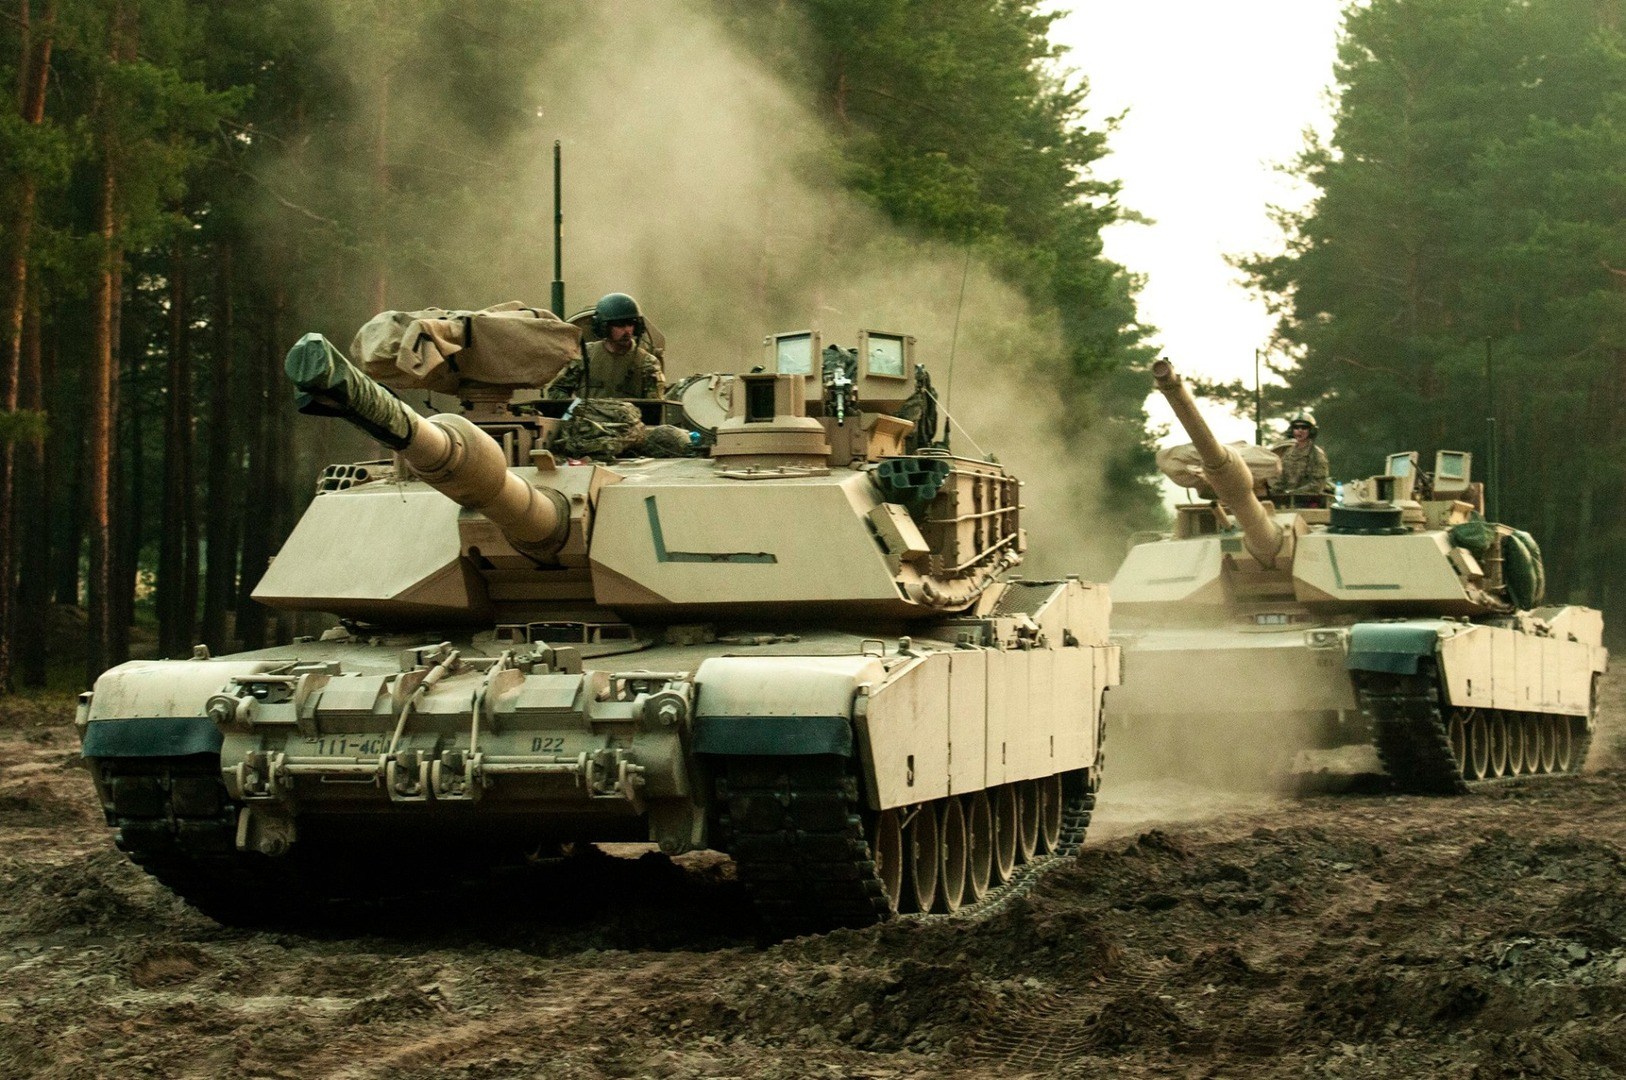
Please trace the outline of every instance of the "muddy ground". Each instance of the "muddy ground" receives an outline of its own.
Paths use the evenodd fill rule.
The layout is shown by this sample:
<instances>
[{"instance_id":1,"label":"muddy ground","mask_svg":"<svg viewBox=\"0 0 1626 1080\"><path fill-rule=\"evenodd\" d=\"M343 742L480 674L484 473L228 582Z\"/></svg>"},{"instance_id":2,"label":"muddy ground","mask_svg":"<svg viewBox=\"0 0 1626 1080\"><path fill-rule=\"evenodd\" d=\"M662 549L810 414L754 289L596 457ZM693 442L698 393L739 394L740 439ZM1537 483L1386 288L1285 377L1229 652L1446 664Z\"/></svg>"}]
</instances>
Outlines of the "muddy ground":
<instances>
[{"instance_id":1,"label":"muddy ground","mask_svg":"<svg viewBox=\"0 0 1626 1080\"><path fill-rule=\"evenodd\" d=\"M1234 796L1173 783L1111 783L1082 857L1037 876L1031 891L980 917L916 920L757 948L744 899L720 857L585 857L361 925L296 934L225 930L172 898L114 851L77 758L68 699L7 703L0 719L0 1077L582 1077L1385 1077L1600 1077L1626 1074L1626 680L1615 678L1588 774L1451 799L1374 795ZM411 853L378 850L356 855L403 866Z\"/></svg>"}]
</instances>

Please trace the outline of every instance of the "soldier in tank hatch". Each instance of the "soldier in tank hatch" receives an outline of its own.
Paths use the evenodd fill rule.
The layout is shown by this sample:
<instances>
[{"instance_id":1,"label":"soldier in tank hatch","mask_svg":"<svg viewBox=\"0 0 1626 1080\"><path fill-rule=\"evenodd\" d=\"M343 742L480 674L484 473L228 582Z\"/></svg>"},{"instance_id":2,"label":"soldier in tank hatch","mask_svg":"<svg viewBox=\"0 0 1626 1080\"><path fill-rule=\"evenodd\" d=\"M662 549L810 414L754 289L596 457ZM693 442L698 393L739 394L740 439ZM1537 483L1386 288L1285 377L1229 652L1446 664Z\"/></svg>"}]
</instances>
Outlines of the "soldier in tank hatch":
<instances>
[{"instance_id":1,"label":"soldier in tank hatch","mask_svg":"<svg viewBox=\"0 0 1626 1080\"><path fill-rule=\"evenodd\" d=\"M1283 461L1283 473L1271 486L1272 493L1280 495L1317 495L1331 492L1330 469L1326 455L1315 443L1318 429L1313 416L1306 412L1294 418L1289 425L1289 433L1292 441L1271 448Z\"/></svg>"},{"instance_id":2,"label":"soldier in tank hatch","mask_svg":"<svg viewBox=\"0 0 1626 1080\"><path fill-rule=\"evenodd\" d=\"M583 357L568 364L548 386L546 395L553 399L629 398L656 399L663 395L666 386L661 359L645 345L646 330L644 318L635 299L625 293L613 292L602 297L594 307L592 331L597 339L585 345Z\"/></svg>"}]
</instances>

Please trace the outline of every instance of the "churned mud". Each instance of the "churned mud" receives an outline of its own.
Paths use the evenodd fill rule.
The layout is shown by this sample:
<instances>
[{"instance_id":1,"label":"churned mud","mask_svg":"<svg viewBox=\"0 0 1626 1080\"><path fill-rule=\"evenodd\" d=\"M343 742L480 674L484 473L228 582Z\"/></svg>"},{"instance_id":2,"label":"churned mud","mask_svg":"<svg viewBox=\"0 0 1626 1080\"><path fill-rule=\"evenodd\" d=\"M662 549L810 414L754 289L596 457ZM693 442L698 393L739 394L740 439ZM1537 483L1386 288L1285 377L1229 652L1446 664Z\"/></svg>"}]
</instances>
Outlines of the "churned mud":
<instances>
[{"instance_id":1,"label":"churned mud","mask_svg":"<svg viewBox=\"0 0 1626 1080\"><path fill-rule=\"evenodd\" d=\"M1139 781L1114 790L1110 766L1098 821L1082 857L1037 876L1030 891L977 918L912 920L760 948L727 860L707 854L672 861L634 849L586 853L473 889L298 934L225 930L176 901L114 851L76 757L69 700L0 704L0 1077L187 1077L390 1078L1226 1076L1608 1077L1626 1072L1626 774L1622 754L1623 678L1614 678L1589 773L1452 799L1376 795L1234 796L1171 782ZM414 873L411 850L358 850L355 858Z\"/></svg>"}]
</instances>

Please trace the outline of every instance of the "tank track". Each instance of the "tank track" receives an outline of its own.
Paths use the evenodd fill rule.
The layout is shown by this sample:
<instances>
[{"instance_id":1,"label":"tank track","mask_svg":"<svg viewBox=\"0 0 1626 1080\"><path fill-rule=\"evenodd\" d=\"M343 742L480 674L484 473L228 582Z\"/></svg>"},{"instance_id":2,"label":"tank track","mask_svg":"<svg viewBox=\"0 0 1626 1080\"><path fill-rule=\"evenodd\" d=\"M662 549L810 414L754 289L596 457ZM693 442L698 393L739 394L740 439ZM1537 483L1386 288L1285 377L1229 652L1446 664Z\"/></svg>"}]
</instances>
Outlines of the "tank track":
<instances>
[{"instance_id":1,"label":"tank track","mask_svg":"<svg viewBox=\"0 0 1626 1080\"><path fill-rule=\"evenodd\" d=\"M305 844L277 858L236 849L238 806L231 801L221 779L219 759L211 754L186 757L106 759L97 763L111 800L103 806L117 846L133 863L200 912L227 926L299 928L351 915L364 916L369 906L408 895L394 875L381 875L354 860L327 855L319 846ZM346 911L335 909L334 901L344 901Z\"/></svg>"},{"instance_id":2,"label":"tank track","mask_svg":"<svg viewBox=\"0 0 1626 1080\"><path fill-rule=\"evenodd\" d=\"M1527 774L1473 780L1465 777L1451 747L1447 716L1432 663L1422 662L1416 675L1400 675L1370 672L1352 672L1359 709L1370 725L1375 749L1396 787L1403 792L1417 794L1462 795L1478 788L1536 779L1542 776L1580 773L1590 746L1591 732L1582 724L1573 745L1571 767L1563 773Z\"/></svg>"},{"instance_id":3,"label":"tank track","mask_svg":"<svg viewBox=\"0 0 1626 1080\"><path fill-rule=\"evenodd\" d=\"M230 802L220 778L218 758L208 755L174 758L106 759L97 764L111 800L103 805L106 818L115 831L115 844L139 867L201 912L226 925L252 924L264 919L271 895L287 898L294 881L264 856L236 851L237 807Z\"/></svg>"},{"instance_id":4,"label":"tank track","mask_svg":"<svg viewBox=\"0 0 1626 1080\"><path fill-rule=\"evenodd\" d=\"M945 919L980 921L998 914L1029 893L1044 875L1064 865L1078 856L1096 803L1094 791L1084 790L1065 796L1063 825L1057 851L1018 866L1007 883L994 889L980 902L968 905L951 914L911 914L902 917L926 921Z\"/></svg>"},{"instance_id":5,"label":"tank track","mask_svg":"<svg viewBox=\"0 0 1626 1080\"><path fill-rule=\"evenodd\" d=\"M866 927L889 917L888 905L864 832L856 779L848 772L845 758L808 757L804 758L738 758L727 761L716 783L723 814L719 822L738 873L768 932L776 938L826 932L837 927Z\"/></svg>"},{"instance_id":6,"label":"tank track","mask_svg":"<svg viewBox=\"0 0 1626 1080\"><path fill-rule=\"evenodd\" d=\"M716 784L723 813L718 823L738 873L770 937L784 938L873 925L893 917L867 841L858 784L844 758L737 758L726 762ZM953 915L915 915L907 917L925 919L987 916L1028 890L1041 872L1075 856L1081 848L1097 800L1080 773L1065 777L1062 828L1056 852L1021 865L1011 880Z\"/></svg>"},{"instance_id":7,"label":"tank track","mask_svg":"<svg viewBox=\"0 0 1626 1080\"><path fill-rule=\"evenodd\" d=\"M1087 788L1082 778L1077 774L1067 774L1063 781L1063 808L1061 832L1055 856L1067 858L1076 856L1081 849L1096 805L1096 793Z\"/></svg>"}]
</instances>

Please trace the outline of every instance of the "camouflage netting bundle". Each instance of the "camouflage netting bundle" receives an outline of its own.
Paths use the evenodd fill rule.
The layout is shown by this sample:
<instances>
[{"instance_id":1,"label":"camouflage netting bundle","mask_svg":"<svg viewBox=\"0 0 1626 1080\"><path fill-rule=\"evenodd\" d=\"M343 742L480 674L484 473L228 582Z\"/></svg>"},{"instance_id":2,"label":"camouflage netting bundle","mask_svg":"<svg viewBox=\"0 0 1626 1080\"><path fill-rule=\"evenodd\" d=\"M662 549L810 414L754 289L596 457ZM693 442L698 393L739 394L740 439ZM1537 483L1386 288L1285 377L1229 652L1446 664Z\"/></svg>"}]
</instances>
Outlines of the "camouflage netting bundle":
<instances>
[{"instance_id":1,"label":"camouflage netting bundle","mask_svg":"<svg viewBox=\"0 0 1626 1080\"><path fill-rule=\"evenodd\" d=\"M644 454L651 457L668 458L693 456L697 449L697 443L691 431L675 425L664 424L647 427L638 449Z\"/></svg>"},{"instance_id":2,"label":"camouflage netting bundle","mask_svg":"<svg viewBox=\"0 0 1626 1080\"><path fill-rule=\"evenodd\" d=\"M1500 527L1477 518L1454 526L1447 532L1452 545L1466 549L1481 560L1489 554L1500 533L1500 553L1503 565L1503 581L1510 599L1517 608L1531 609L1545 600L1545 570L1539 545L1530 534L1521 530Z\"/></svg>"},{"instance_id":3,"label":"camouflage netting bundle","mask_svg":"<svg viewBox=\"0 0 1626 1080\"><path fill-rule=\"evenodd\" d=\"M1529 533L1514 529L1502 538L1503 578L1510 598L1518 608L1527 609L1537 606L1545 599L1545 572L1539 545Z\"/></svg>"},{"instance_id":4,"label":"camouflage netting bundle","mask_svg":"<svg viewBox=\"0 0 1626 1080\"><path fill-rule=\"evenodd\" d=\"M646 432L638 407L624 400L596 398L579 401L553 443L554 450L572 458L609 458L621 455L642 442Z\"/></svg>"},{"instance_id":5,"label":"camouflage netting bundle","mask_svg":"<svg viewBox=\"0 0 1626 1080\"><path fill-rule=\"evenodd\" d=\"M1457 547L1461 547L1480 558L1484 557L1489 551L1496 538L1495 526L1475 516L1474 519L1461 523L1450 528L1448 534L1451 544Z\"/></svg>"}]
</instances>

